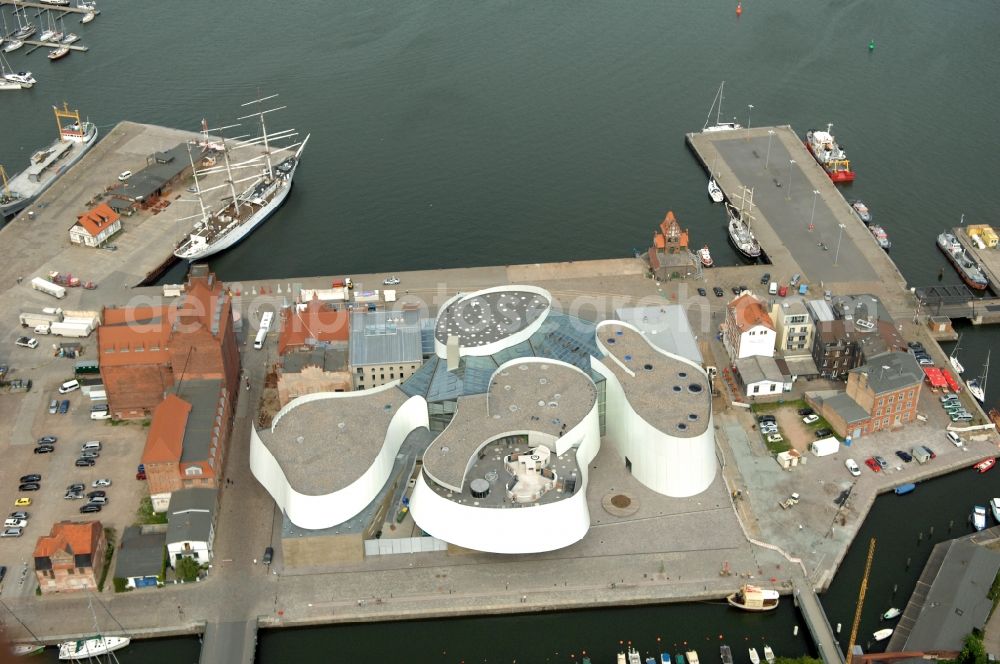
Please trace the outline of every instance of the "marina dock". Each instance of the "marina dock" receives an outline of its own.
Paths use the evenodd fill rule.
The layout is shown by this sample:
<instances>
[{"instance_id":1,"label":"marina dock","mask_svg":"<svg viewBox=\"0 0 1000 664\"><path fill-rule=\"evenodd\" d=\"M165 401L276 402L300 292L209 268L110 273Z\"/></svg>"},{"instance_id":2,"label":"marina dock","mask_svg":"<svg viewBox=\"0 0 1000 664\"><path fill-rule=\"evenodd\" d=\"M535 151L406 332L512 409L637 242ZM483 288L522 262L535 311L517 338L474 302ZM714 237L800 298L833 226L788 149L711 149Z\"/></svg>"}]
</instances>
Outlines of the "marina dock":
<instances>
[{"instance_id":1,"label":"marina dock","mask_svg":"<svg viewBox=\"0 0 1000 664\"><path fill-rule=\"evenodd\" d=\"M55 12L74 13L86 14L92 10L71 4L65 5L54 5L37 2L33 2L29 0L0 0L0 6L5 5L10 5L19 8L35 8L41 10L47 10Z\"/></svg>"}]
</instances>

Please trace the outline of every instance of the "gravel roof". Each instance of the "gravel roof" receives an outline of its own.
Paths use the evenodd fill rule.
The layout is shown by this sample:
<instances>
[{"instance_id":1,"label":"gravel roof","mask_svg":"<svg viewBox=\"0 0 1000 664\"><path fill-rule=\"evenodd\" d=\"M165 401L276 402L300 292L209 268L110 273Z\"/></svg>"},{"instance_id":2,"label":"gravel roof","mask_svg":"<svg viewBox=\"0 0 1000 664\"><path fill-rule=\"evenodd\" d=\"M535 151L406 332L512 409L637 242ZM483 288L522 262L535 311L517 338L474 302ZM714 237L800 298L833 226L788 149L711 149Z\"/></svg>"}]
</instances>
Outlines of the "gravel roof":
<instances>
[{"instance_id":1,"label":"gravel roof","mask_svg":"<svg viewBox=\"0 0 1000 664\"><path fill-rule=\"evenodd\" d=\"M446 345L449 335L458 335L462 347L476 347L497 342L525 328L547 312L550 304L546 298L533 292L518 290L503 290L476 294L456 299L439 313L435 330L435 339Z\"/></svg>"},{"instance_id":2,"label":"gravel roof","mask_svg":"<svg viewBox=\"0 0 1000 664\"><path fill-rule=\"evenodd\" d=\"M657 350L641 334L626 326L610 320L597 325L597 337L612 356L634 373L629 373L610 357L599 360L616 375L631 406L640 417L661 431L680 438L693 437L705 432L710 418L711 394L706 375L698 368L681 359L669 356Z\"/></svg>"}]
</instances>

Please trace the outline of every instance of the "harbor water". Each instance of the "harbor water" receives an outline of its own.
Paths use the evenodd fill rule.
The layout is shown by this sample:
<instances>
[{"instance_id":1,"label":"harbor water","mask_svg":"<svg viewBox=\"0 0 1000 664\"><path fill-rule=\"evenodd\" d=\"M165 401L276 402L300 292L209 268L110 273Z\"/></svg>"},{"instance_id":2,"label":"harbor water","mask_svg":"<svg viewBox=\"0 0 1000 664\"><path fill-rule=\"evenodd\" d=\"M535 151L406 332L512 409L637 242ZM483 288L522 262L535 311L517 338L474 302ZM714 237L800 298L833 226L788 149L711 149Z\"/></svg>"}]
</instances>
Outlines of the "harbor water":
<instances>
[{"instance_id":1,"label":"harbor water","mask_svg":"<svg viewBox=\"0 0 1000 664\"><path fill-rule=\"evenodd\" d=\"M269 128L291 127L312 135L290 199L276 215L238 247L209 261L222 279L235 280L619 257L643 247L669 208L691 232L693 245L708 244L718 266L739 263L726 239L724 211L706 197L706 176L684 146L684 133L700 129L720 81L726 80L723 118L754 126L788 123L801 133L831 123L859 176L844 196L864 199L892 240L892 256L911 285L961 282L933 243L948 225L997 222L991 191L998 174L992 128L998 100L995 43L1000 14L989 4L891 0L879 3L745 3L739 18L732 3L498 1L485 3L432 0L285 3L245 0L234 16L232 3L136 3L101 0L101 17L75 30L92 49L49 64L43 52L7 54L14 70L35 70L37 86L0 97L0 161L10 173L24 168L32 151L51 141L55 129L48 108L64 99L107 133L121 119L198 130L203 117L213 126L231 124L246 101L278 92L286 109L271 116ZM373 661L448 662L571 662L590 652L595 663L611 661L620 641L632 640L641 652L679 651L685 639L714 664L721 634L739 664L746 664L746 645L770 644L779 655L810 652L811 645L789 601L772 616L750 616L713 604L608 609L543 615L330 627L261 633L258 662ZM889 605L903 607L933 542L963 531L970 507L1000 493L998 471L969 479L971 471L921 484L913 495L880 497L825 598L831 623L849 629L869 535L880 538L861 633L869 636ZM120 653L120 661L196 662L196 638L140 643ZM998 330L966 327L960 356L969 373L977 373ZM166 280L181 280L181 265ZM188 230L176 221L178 239Z\"/></svg>"}]
</instances>

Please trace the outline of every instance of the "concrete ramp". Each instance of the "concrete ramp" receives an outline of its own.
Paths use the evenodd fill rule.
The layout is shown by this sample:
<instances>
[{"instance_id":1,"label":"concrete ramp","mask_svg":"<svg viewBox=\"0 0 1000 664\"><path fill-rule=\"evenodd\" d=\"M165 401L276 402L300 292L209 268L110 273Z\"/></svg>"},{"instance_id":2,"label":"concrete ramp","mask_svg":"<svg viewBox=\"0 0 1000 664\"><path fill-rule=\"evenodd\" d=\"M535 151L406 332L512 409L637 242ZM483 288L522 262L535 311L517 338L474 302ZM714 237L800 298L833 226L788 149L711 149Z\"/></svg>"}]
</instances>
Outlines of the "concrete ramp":
<instances>
[{"instance_id":1,"label":"concrete ramp","mask_svg":"<svg viewBox=\"0 0 1000 664\"><path fill-rule=\"evenodd\" d=\"M255 657L257 626L256 620L230 622L208 622L206 626L200 658L200 664L253 664Z\"/></svg>"}]
</instances>

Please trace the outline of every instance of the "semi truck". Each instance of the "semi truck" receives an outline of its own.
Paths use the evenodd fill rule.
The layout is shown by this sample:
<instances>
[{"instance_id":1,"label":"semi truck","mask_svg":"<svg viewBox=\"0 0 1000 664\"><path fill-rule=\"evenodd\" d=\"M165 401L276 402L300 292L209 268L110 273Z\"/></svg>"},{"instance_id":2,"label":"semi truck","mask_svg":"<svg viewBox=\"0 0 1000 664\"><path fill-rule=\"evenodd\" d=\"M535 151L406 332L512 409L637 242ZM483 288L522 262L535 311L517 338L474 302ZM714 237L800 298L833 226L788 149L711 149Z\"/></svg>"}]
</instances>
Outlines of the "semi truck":
<instances>
[{"instance_id":1,"label":"semi truck","mask_svg":"<svg viewBox=\"0 0 1000 664\"><path fill-rule=\"evenodd\" d=\"M84 322L63 321L52 323L49 327L50 334L68 337L75 337L80 338L89 336L93 329L90 325Z\"/></svg>"},{"instance_id":2,"label":"semi truck","mask_svg":"<svg viewBox=\"0 0 1000 664\"><path fill-rule=\"evenodd\" d=\"M66 289L63 287L46 280L39 277L36 277L31 280L31 285L33 289L46 293L60 299L64 298L66 294Z\"/></svg>"},{"instance_id":3,"label":"semi truck","mask_svg":"<svg viewBox=\"0 0 1000 664\"><path fill-rule=\"evenodd\" d=\"M22 327L35 327L43 325L48 325L54 322L61 322L63 319L63 313L61 309L57 308L45 308L39 311L30 311L22 312L19 316L19 320Z\"/></svg>"}]
</instances>

